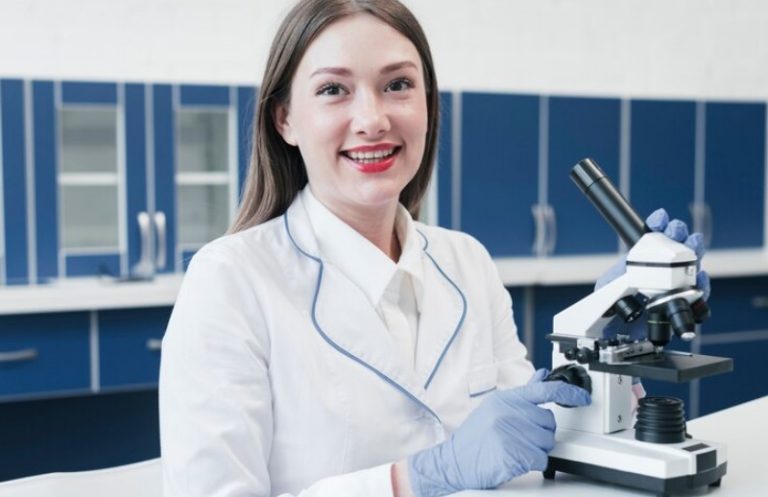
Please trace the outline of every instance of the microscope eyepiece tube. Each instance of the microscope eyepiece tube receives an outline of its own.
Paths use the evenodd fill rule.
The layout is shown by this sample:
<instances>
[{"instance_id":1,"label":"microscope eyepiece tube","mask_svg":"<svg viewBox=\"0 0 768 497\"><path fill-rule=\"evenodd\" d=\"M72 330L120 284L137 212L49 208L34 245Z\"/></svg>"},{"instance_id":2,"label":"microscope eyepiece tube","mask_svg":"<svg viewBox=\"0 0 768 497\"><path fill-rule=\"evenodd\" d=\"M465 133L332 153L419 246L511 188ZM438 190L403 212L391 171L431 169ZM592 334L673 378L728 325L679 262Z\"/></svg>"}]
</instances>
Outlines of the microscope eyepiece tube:
<instances>
[{"instance_id":1,"label":"microscope eyepiece tube","mask_svg":"<svg viewBox=\"0 0 768 497\"><path fill-rule=\"evenodd\" d=\"M651 231L644 222L615 187L598 165L592 159L586 158L573 167L570 173L571 178L623 240L630 248L645 234Z\"/></svg>"}]
</instances>

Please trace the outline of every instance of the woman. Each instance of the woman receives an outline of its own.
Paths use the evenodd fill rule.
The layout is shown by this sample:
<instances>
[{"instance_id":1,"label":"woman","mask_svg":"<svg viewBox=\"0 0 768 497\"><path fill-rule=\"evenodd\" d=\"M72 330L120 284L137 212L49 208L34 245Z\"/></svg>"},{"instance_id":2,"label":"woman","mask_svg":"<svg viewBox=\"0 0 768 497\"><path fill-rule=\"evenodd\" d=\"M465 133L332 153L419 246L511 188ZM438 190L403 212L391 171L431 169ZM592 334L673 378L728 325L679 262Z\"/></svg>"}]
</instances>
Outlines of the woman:
<instances>
[{"instance_id":1,"label":"woman","mask_svg":"<svg viewBox=\"0 0 768 497\"><path fill-rule=\"evenodd\" d=\"M509 297L486 250L470 236L414 222L431 175L437 137L438 93L430 52L422 30L410 12L395 0L303 0L289 13L275 37L262 84L256 119L254 152L243 204L231 234L207 245L193 258L164 338L160 394L165 496L370 495L436 496L468 488L491 488L529 470L543 470L554 441L554 417L538 403L589 404L586 391L560 382L543 382L544 370L534 373L516 333Z\"/></svg>"}]
</instances>

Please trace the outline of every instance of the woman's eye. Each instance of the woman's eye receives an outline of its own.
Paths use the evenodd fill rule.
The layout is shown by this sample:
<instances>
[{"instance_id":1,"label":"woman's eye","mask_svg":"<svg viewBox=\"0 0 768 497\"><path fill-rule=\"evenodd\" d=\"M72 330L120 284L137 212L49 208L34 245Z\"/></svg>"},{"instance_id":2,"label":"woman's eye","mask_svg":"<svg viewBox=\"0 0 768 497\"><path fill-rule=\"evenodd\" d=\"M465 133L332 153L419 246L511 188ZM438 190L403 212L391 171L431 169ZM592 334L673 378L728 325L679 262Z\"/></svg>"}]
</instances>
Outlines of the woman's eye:
<instances>
[{"instance_id":1,"label":"woman's eye","mask_svg":"<svg viewBox=\"0 0 768 497\"><path fill-rule=\"evenodd\" d=\"M316 95L334 96L338 96L344 94L345 90L342 86L336 83L329 83L324 85L317 91Z\"/></svg>"},{"instance_id":2,"label":"woman's eye","mask_svg":"<svg viewBox=\"0 0 768 497\"><path fill-rule=\"evenodd\" d=\"M395 80L391 82L387 85L386 91L395 92L399 92L407 90L413 88L413 83L409 80L405 78L401 78Z\"/></svg>"}]
</instances>

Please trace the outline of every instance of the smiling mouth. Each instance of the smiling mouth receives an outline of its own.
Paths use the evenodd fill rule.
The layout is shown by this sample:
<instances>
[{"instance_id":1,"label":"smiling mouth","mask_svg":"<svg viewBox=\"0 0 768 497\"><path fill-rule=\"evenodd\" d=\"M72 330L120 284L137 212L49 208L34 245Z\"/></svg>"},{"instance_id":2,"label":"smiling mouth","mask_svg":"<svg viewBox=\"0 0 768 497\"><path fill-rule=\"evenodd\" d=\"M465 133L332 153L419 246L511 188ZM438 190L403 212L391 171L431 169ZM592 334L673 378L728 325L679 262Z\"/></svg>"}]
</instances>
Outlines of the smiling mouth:
<instances>
[{"instance_id":1,"label":"smiling mouth","mask_svg":"<svg viewBox=\"0 0 768 497\"><path fill-rule=\"evenodd\" d=\"M362 165L377 164L385 161L393 157L402 147L396 146L389 149L362 152L352 151L347 151L341 152L342 155L355 162Z\"/></svg>"}]
</instances>

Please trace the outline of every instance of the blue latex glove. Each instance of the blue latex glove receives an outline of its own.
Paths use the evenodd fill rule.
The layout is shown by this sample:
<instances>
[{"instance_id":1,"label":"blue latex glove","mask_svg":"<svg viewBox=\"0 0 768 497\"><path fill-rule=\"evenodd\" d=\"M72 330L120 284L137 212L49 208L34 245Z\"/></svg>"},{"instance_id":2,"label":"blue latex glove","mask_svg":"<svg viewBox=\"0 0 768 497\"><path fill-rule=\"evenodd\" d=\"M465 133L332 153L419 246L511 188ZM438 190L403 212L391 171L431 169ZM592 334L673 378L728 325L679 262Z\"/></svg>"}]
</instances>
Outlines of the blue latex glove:
<instances>
[{"instance_id":1,"label":"blue latex glove","mask_svg":"<svg viewBox=\"0 0 768 497\"><path fill-rule=\"evenodd\" d=\"M689 234L687 224L677 219L670 220L667 212L662 208L653 212L646 220L646 225L653 231L663 233L671 239L684 244L693 250L698 258L697 265L697 287L702 290L704 301L709 298L711 291L710 279L706 271L700 270L700 263L705 251L702 234L698 233ZM596 281L595 289L598 289L624 274L626 267L626 255L613 266ZM644 318L626 325L628 334L635 339L644 338L646 329ZM624 323L611 323L615 324L606 328L605 336L616 334L616 326Z\"/></svg>"},{"instance_id":2,"label":"blue latex glove","mask_svg":"<svg viewBox=\"0 0 768 497\"><path fill-rule=\"evenodd\" d=\"M550 410L539 407L538 404L553 402L570 406L584 406L591 403L590 394L582 388L559 381L543 382L548 373L547 369L540 369L532 376L527 385L513 389L493 392L475 409L446 442L412 455L408 460L409 473L412 488L416 497L435 497L467 489L490 489L532 470L544 471L548 461L547 453L554 447L555 418Z\"/></svg>"}]
</instances>

